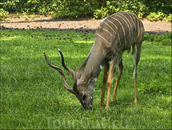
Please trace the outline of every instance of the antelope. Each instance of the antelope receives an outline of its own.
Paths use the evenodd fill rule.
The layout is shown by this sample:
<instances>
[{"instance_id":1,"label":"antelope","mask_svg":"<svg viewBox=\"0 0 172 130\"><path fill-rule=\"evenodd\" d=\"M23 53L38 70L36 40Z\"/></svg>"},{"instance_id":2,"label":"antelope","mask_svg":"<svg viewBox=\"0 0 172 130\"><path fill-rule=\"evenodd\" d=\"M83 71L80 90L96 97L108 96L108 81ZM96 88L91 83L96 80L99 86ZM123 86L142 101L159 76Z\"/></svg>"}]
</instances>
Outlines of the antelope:
<instances>
[{"instance_id":1,"label":"antelope","mask_svg":"<svg viewBox=\"0 0 172 130\"><path fill-rule=\"evenodd\" d=\"M64 86L67 90L75 95L85 109L90 110L92 109L93 97L93 90L98 76L102 68L104 67L104 71L103 82L102 92L100 106L104 106L105 87L107 82L108 89L106 106L105 109L109 109L109 103L111 87L113 79L113 76L117 66L118 70L117 73L117 77L112 99L112 101L115 97L117 89L122 73L123 69L122 56L125 50L129 53L132 46L133 62L133 66L134 94L135 96L134 103L137 103L136 81L137 75L137 66L140 59L141 49L143 39L144 35L144 29L143 25L141 21L135 14L126 12L119 12L109 16L105 18L101 21L95 34L95 41L86 59L82 65L78 67L76 73L71 69L65 65L64 58L62 53L59 48L59 50L62 60L62 66L72 75L73 79L73 89L67 84L65 76L63 70L58 67L51 64L47 58L45 52L43 52L48 65L55 69L61 74ZM109 63L111 60L110 69L109 67ZM108 69L109 70L109 74L107 78Z\"/></svg>"}]
</instances>

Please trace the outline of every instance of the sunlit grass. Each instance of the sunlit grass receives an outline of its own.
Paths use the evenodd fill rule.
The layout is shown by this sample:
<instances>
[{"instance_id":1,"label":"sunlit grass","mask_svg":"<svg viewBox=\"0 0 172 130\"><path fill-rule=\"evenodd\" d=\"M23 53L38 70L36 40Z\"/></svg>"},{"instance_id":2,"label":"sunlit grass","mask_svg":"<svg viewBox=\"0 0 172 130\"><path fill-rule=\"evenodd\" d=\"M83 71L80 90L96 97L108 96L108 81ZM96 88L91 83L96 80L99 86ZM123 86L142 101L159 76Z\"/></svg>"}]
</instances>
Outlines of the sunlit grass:
<instances>
[{"instance_id":1,"label":"sunlit grass","mask_svg":"<svg viewBox=\"0 0 172 130\"><path fill-rule=\"evenodd\" d=\"M67 66L74 70L82 64L88 55L94 41L94 33L84 33L32 30L8 30L6 31L2 30L1 33L1 86L1 110L0 108L1 118L0 128L5 129L171 129L171 51L171 47L165 46L160 42L159 43L146 41L143 42L141 58L138 65L137 76L138 100L138 104L134 104L133 65L133 57L131 53L124 52L123 59L124 68L117 94L116 100L110 102L110 106L108 110L105 110L104 107L99 107L102 85L103 69L101 72L96 83L94 90L93 111L85 111L75 96L67 91L63 86L62 80L59 73L49 67L45 61L43 54L43 51L45 51L50 61L54 64L62 68L60 56L56 48L60 48L64 55ZM141 92L144 87L148 87L150 89L156 87L162 88L167 93L161 93L157 92L149 94ZM73 81L71 75L63 69L68 83L72 88ZM116 78L116 74L115 74L111 92L112 96Z\"/></svg>"}]
</instances>

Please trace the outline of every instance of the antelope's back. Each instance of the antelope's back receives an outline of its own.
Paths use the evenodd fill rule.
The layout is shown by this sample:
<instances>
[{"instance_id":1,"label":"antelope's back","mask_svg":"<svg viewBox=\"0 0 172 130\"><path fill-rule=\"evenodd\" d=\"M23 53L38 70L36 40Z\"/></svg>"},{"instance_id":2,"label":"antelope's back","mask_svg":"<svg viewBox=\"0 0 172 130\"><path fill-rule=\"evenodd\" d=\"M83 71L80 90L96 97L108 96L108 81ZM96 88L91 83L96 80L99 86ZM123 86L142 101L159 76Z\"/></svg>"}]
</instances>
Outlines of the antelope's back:
<instances>
[{"instance_id":1,"label":"antelope's back","mask_svg":"<svg viewBox=\"0 0 172 130\"><path fill-rule=\"evenodd\" d=\"M104 18L99 25L99 26L96 33L96 37L99 39L103 40L105 43L110 44L114 43L114 41L117 41L118 47L122 46L127 49L127 47L129 47L134 43L138 43L142 41L144 32L144 28L142 23L141 21L135 14L126 12L119 12L114 14L113 14L108 17Z\"/></svg>"}]
</instances>

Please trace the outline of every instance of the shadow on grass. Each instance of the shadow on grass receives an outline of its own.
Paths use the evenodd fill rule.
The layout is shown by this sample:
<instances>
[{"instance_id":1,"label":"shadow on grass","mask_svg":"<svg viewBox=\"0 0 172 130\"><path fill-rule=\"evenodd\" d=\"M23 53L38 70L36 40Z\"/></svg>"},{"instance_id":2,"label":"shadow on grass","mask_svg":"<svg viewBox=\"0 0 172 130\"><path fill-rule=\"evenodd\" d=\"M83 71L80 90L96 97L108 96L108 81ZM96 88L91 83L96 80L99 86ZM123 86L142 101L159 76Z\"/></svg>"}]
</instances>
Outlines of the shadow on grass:
<instances>
[{"instance_id":1,"label":"shadow on grass","mask_svg":"<svg viewBox=\"0 0 172 130\"><path fill-rule=\"evenodd\" d=\"M68 18L63 18L65 19L59 18L56 20L52 18L49 19L46 19L34 20L27 21L23 19L23 21L17 21L9 22L12 23L26 23L39 22L52 22L57 21L55 22L62 21L83 21L90 20L90 18L80 18L72 20ZM7 22L5 21L0 21L3 23L9 23L8 21ZM92 18L91 17L91 19L92 19Z\"/></svg>"},{"instance_id":2,"label":"shadow on grass","mask_svg":"<svg viewBox=\"0 0 172 130\"><path fill-rule=\"evenodd\" d=\"M57 31L66 32L70 31L74 31L78 33L96 33L97 28L95 29L84 28L82 27L76 29L72 28L66 29L56 27L58 28L42 28L42 26L38 26L35 28L28 29L28 28L16 28L10 27L12 28L8 27L0 26L0 29L3 30L23 30L27 29L27 30L45 30L45 31L49 30L50 32L50 30ZM145 31L145 35L147 33L155 35L161 35L167 32L165 31L158 32L152 31ZM44 22L49 20L38 20L38 22ZM27 23L28 21L21 21L23 22L18 22L21 23L25 23L25 22ZM30 21L28 22L36 22L34 21ZM57 20L53 20L51 21L55 21Z\"/></svg>"},{"instance_id":3,"label":"shadow on grass","mask_svg":"<svg viewBox=\"0 0 172 130\"><path fill-rule=\"evenodd\" d=\"M97 29L93 29L85 28L81 27L76 29L71 28L67 29L60 28L56 27L58 28L43 28L40 26L39 28L39 26L34 29L34 28L29 29L25 28L12 28L8 27L0 26L0 29L3 30L26 30L24 29L31 30L43 30L48 31L46 30L51 31L51 30L56 31L62 31L60 32L74 31L78 33L95 33Z\"/></svg>"}]
</instances>

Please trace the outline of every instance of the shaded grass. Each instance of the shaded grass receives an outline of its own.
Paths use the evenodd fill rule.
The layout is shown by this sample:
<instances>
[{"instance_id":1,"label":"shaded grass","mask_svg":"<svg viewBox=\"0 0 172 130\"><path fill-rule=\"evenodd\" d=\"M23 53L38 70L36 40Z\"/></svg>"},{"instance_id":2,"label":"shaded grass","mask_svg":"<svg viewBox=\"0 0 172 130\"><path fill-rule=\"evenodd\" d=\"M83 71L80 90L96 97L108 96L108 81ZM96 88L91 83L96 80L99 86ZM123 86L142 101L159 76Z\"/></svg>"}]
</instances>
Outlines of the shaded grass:
<instances>
[{"instance_id":1,"label":"shaded grass","mask_svg":"<svg viewBox=\"0 0 172 130\"><path fill-rule=\"evenodd\" d=\"M85 111L80 104L74 95L69 93L63 86L59 73L50 68L46 63L42 52L45 51L50 61L54 64L62 68L60 56L57 51L57 47L61 49L64 55L66 64L75 71L77 67L81 65L86 58L91 48L94 41L94 34L90 33L84 33L32 30L3 30L1 33L1 100L1 122L0 124L2 129L85 129L103 129L167 129L171 128L171 63L171 49L169 46L165 46L160 42L145 41L143 42L141 58L138 67L137 85L138 91L138 104L134 105L134 88L132 76L133 66L133 56L125 52L123 56L123 60L124 68L122 77L119 86L116 99L110 103L110 108L107 110L99 107L101 93L103 70L101 72L94 88L94 96L93 111ZM145 86L151 86L155 81L168 92L164 93L143 94L141 89ZM73 81L71 76L68 72L64 71L69 85L72 86ZM116 77L115 75L112 90L113 91Z\"/></svg>"}]
</instances>

